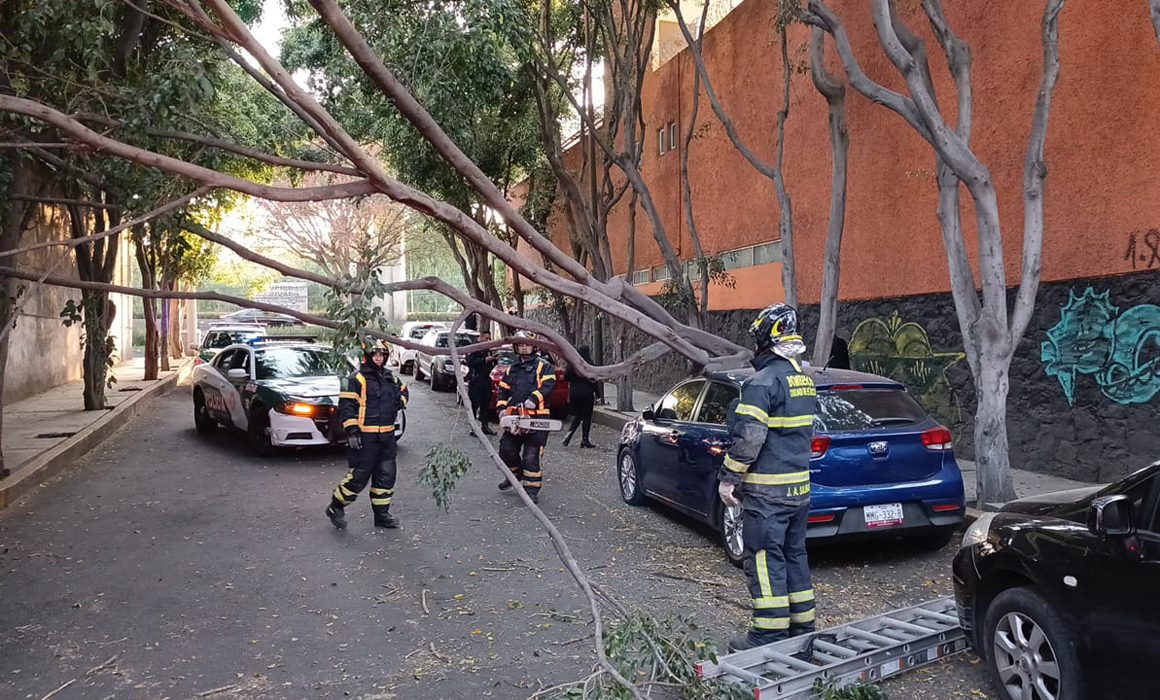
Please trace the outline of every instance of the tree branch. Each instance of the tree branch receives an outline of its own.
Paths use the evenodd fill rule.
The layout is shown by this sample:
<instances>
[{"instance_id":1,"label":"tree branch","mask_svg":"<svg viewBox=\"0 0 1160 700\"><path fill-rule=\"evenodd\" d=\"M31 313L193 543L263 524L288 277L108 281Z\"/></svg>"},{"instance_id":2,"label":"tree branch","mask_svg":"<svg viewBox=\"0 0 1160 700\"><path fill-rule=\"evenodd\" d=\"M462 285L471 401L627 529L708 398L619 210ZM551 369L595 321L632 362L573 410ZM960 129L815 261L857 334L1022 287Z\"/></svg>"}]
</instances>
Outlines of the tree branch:
<instances>
[{"instance_id":1,"label":"tree branch","mask_svg":"<svg viewBox=\"0 0 1160 700\"><path fill-rule=\"evenodd\" d=\"M1157 40L1160 41L1160 0L1148 0L1148 4L1151 20L1157 36Z\"/></svg>"},{"instance_id":2,"label":"tree branch","mask_svg":"<svg viewBox=\"0 0 1160 700\"><path fill-rule=\"evenodd\" d=\"M1048 124L1054 92L1060 72L1059 47L1059 17L1066 0L1048 0L1042 20L1043 73L1036 103L1024 169L1024 224L1022 272L1011 320L1012 341L1010 351L1014 352L1032 317L1041 276L1042 253L1044 234L1044 188L1047 171L1044 155Z\"/></svg>"}]
</instances>

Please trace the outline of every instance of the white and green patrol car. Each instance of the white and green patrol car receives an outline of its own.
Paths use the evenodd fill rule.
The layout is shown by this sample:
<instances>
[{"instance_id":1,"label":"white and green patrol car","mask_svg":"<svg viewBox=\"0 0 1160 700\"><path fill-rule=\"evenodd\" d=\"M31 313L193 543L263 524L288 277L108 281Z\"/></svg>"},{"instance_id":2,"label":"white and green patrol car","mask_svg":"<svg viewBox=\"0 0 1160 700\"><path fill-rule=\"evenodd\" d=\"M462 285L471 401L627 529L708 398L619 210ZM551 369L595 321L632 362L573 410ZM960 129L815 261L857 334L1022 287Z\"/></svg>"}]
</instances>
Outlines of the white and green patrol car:
<instances>
[{"instance_id":1,"label":"white and green patrol car","mask_svg":"<svg viewBox=\"0 0 1160 700\"><path fill-rule=\"evenodd\" d=\"M346 361L334 362L329 347L311 344L254 343L231 345L221 350L209 363L197 365L192 374L195 425L200 432L210 432L220 425L230 426L247 433L254 448L260 452L269 452L272 448L319 446L342 443L346 440L336 413L341 379L357 369ZM405 431L406 421L405 411L400 410L395 431L396 439L401 439Z\"/></svg>"}]
</instances>

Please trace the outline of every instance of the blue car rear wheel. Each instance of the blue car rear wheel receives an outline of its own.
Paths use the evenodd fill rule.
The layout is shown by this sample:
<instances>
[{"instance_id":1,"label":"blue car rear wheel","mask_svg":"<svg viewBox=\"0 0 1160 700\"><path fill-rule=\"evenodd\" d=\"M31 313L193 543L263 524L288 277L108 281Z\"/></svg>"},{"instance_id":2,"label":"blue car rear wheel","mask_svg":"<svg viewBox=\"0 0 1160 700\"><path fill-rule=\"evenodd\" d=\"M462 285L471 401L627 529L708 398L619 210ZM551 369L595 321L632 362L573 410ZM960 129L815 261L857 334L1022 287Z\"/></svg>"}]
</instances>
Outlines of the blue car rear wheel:
<instances>
[{"instance_id":1,"label":"blue car rear wheel","mask_svg":"<svg viewBox=\"0 0 1160 700\"><path fill-rule=\"evenodd\" d=\"M617 474L622 498L625 502L631 505L641 505L645 503L646 497L641 486L640 477L635 458L630 449L624 449L619 453Z\"/></svg>"}]
</instances>

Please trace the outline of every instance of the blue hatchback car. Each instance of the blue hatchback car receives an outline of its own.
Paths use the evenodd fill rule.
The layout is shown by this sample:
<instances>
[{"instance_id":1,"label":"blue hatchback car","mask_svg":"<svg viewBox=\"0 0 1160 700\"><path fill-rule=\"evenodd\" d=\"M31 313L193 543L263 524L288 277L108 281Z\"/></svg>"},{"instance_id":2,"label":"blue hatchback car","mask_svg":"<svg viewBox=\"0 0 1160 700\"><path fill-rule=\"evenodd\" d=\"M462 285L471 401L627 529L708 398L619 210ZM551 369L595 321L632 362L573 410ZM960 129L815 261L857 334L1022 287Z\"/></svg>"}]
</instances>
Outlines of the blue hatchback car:
<instances>
[{"instance_id":1,"label":"blue hatchback car","mask_svg":"<svg viewBox=\"0 0 1160 700\"><path fill-rule=\"evenodd\" d=\"M880 376L844 370L804 368L814 381L819 393L811 460L811 505L808 534L809 538L918 537L935 548L944 545L962 524L965 511L963 481L953 450L951 431L935 422L910 396L901 384ZM717 472L731 441L726 423L740 395L740 386L753 370L708 373L682 381L623 428L618 452L617 473L623 500L637 506L651 498L716 528L729 560L738 565L744 560L741 508L725 508L717 496Z\"/></svg>"}]
</instances>

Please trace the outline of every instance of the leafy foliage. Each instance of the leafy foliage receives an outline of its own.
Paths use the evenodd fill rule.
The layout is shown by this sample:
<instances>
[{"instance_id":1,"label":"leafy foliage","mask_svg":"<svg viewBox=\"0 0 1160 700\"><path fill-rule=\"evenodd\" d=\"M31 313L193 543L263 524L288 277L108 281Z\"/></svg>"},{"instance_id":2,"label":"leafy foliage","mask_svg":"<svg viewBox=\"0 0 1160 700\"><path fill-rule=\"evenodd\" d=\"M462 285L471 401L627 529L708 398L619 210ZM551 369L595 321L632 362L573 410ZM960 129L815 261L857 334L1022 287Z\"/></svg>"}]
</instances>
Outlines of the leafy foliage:
<instances>
[{"instance_id":1,"label":"leafy foliage","mask_svg":"<svg viewBox=\"0 0 1160 700\"><path fill-rule=\"evenodd\" d=\"M880 686L863 684L858 684L841 687L837 687L832 684L827 686L820 680L814 685L814 692L818 700L888 700L888 695Z\"/></svg>"},{"instance_id":2,"label":"leafy foliage","mask_svg":"<svg viewBox=\"0 0 1160 700\"><path fill-rule=\"evenodd\" d=\"M707 270L710 284L723 286L731 289L736 286L736 280L726 269L723 260L720 255L706 255L701 257L690 260L687 266L688 274L688 286L684 285L684 280L677 281L671 278L665 282L660 293L657 297L658 301L667 308L680 309L688 306L690 293L695 287L699 287L702 267Z\"/></svg>"},{"instance_id":3,"label":"leafy foliage","mask_svg":"<svg viewBox=\"0 0 1160 700\"><path fill-rule=\"evenodd\" d=\"M451 493L458 482L469 470L471 466L470 458L462 451L456 448L440 444L429 450L418 476L419 482L432 488L432 494L437 506L445 511L449 511Z\"/></svg>"}]
</instances>

